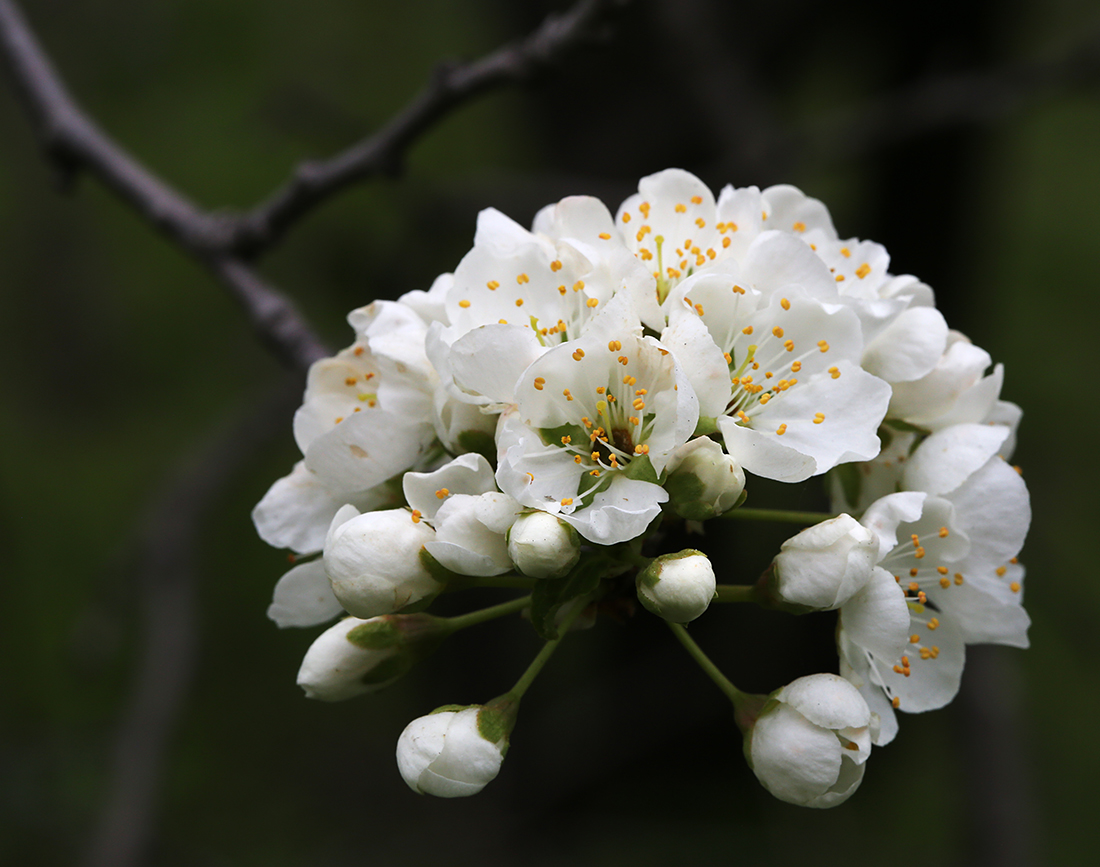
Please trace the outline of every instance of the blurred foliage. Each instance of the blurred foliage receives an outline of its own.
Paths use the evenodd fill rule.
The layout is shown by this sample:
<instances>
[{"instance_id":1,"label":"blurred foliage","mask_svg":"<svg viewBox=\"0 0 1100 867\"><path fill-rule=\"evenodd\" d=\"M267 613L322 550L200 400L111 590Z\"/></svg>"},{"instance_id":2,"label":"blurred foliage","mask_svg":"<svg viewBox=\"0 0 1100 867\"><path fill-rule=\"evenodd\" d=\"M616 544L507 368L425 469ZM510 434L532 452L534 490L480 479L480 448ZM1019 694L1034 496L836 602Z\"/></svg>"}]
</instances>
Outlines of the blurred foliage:
<instances>
[{"instance_id":1,"label":"blurred foliage","mask_svg":"<svg viewBox=\"0 0 1100 867\"><path fill-rule=\"evenodd\" d=\"M1031 785L1028 816L1042 864L1086 863L1091 852L1100 760L1095 731L1100 705L1091 641L1100 606L1087 508L1099 480L1082 436L1100 423L1088 365L1094 360L1100 84L1050 89L992 122L932 130L864 153L816 152L812 138L793 153L744 155L741 145L766 123L789 129L934 76L1065 54L1100 27L1094 4L1081 0L907 4L890 15L866 0L840 8L797 0L762 5L642 0L625 16L618 39L572 56L559 76L461 108L413 148L404 176L351 190L296 228L261 270L295 300L334 347L348 342L347 309L428 285L470 247L477 211L491 205L526 223L540 206L571 193L599 194L614 208L644 174L678 164L714 186L792 182L828 203L840 232L884 242L896 273L916 273L934 286L949 321L1008 366L1004 396L1025 407L1018 452L1037 516L1026 548L1033 649L997 651L1022 717L1015 752ZM502 776L473 800L444 802L412 796L394 769L393 744L406 721L442 703L484 701L510 684L539 645L527 624L502 622L452 639L452 647L381 696L333 706L303 701L293 677L315 630L278 632L263 614L285 559L255 538L248 511L296 457L287 417L272 441L247 462L207 520L200 544L200 659L167 759L152 862L163 865L530 864L786 863L809 854L823 866L879 856L938 864L976 863L964 705L904 720L898 741L874 754L862 792L833 812L799 811L768 798L745 767L728 706L654 619L643 615L572 636L529 695ZM0 323L0 396L0 539L7 556L1 590L4 701L0 707L0 862L23 865L70 864L86 846L110 782L110 748L140 651L143 631L134 557L143 520L172 470L219 426L250 412L285 374L262 350L231 301L196 267L88 178L60 198L10 88L0 89ZM419 89L438 59L475 56L530 30L558 3L497 0L291 3L284 0L42 0L22 5L76 96L124 146L205 207L244 207L266 196L301 158L328 155L385 121ZM793 619L732 606L703 617L692 633L744 689L767 691L799 674L835 668L830 616ZM783 537L739 528L716 541L750 578Z\"/></svg>"}]
</instances>

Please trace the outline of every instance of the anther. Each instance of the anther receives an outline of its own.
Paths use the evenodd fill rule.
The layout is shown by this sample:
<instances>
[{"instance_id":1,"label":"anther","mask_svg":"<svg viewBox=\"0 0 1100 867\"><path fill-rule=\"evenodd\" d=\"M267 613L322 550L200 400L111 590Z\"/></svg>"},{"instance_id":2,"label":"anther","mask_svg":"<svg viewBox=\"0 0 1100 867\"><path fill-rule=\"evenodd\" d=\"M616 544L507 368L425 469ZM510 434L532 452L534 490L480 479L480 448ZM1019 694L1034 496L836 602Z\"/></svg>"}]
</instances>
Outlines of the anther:
<instances>
[{"instance_id":1,"label":"anther","mask_svg":"<svg viewBox=\"0 0 1100 867\"><path fill-rule=\"evenodd\" d=\"M529 282L529 278L526 273L522 273L518 275L516 279L518 284L525 284Z\"/></svg>"},{"instance_id":2,"label":"anther","mask_svg":"<svg viewBox=\"0 0 1100 867\"><path fill-rule=\"evenodd\" d=\"M772 334L777 338L782 338L784 335L784 330L780 327L777 326L772 328Z\"/></svg>"},{"instance_id":3,"label":"anther","mask_svg":"<svg viewBox=\"0 0 1100 867\"><path fill-rule=\"evenodd\" d=\"M449 488L443 487L435 492L436 497L441 500L446 498L450 493Z\"/></svg>"},{"instance_id":4,"label":"anther","mask_svg":"<svg viewBox=\"0 0 1100 867\"><path fill-rule=\"evenodd\" d=\"M790 301L786 298L781 298L781 306L785 311L790 309Z\"/></svg>"},{"instance_id":5,"label":"anther","mask_svg":"<svg viewBox=\"0 0 1100 867\"><path fill-rule=\"evenodd\" d=\"M743 328L742 333L746 335L751 335L754 330L752 325Z\"/></svg>"},{"instance_id":6,"label":"anther","mask_svg":"<svg viewBox=\"0 0 1100 867\"><path fill-rule=\"evenodd\" d=\"M550 267L553 272L559 271L563 266L561 260L555 260L551 262Z\"/></svg>"},{"instance_id":7,"label":"anther","mask_svg":"<svg viewBox=\"0 0 1100 867\"><path fill-rule=\"evenodd\" d=\"M696 196L691 197L691 202L697 205L701 204L703 200L701 196L696 195Z\"/></svg>"},{"instance_id":8,"label":"anther","mask_svg":"<svg viewBox=\"0 0 1100 867\"><path fill-rule=\"evenodd\" d=\"M523 298L517 298L515 302L515 306L519 307L523 306L524 300Z\"/></svg>"},{"instance_id":9,"label":"anther","mask_svg":"<svg viewBox=\"0 0 1100 867\"><path fill-rule=\"evenodd\" d=\"M534 380L534 388L537 390L543 390L545 383L545 379L541 377L536 377Z\"/></svg>"},{"instance_id":10,"label":"anther","mask_svg":"<svg viewBox=\"0 0 1100 867\"><path fill-rule=\"evenodd\" d=\"M841 376L839 369L835 366L828 368L828 371L833 379L837 379Z\"/></svg>"},{"instance_id":11,"label":"anther","mask_svg":"<svg viewBox=\"0 0 1100 867\"><path fill-rule=\"evenodd\" d=\"M814 415L813 422L815 424L822 424L825 418L824 414L819 412Z\"/></svg>"},{"instance_id":12,"label":"anther","mask_svg":"<svg viewBox=\"0 0 1100 867\"><path fill-rule=\"evenodd\" d=\"M575 292L578 292L584 289L585 285L582 280L578 280L572 287Z\"/></svg>"},{"instance_id":13,"label":"anther","mask_svg":"<svg viewBox=\"0 0 1100 867\"><path fill-rule=\"evenodd\" d=\"M793 231L800 233L806 231L806 224L800 221L796 221L792 227Z\"/></svg>"},{"instance_id":14,"label":"anther","mask_svg":"<svg viewBox=\"0 0 1100 867\"><path fill-rule=\"evenodd\" d=\"M964 584L964 576L960 573L955 573L954 578L954 582L957 586Z\"/></svg>"},{"instance_id":15,"label":"anther","mask_svg":"<svg viewBox=\"0 0 1100 867\"><path fill-rule=\"evenodd\" d=\"M608 346L609 351L615 352L621 350L622 346L621 342L617 340L609 341Z\"/></svg>"},{"instance_id":16,"label":"anther","mask_svg":"<svg viewBox=\"0 0 1100 867\"><path fill-rule=\"evenodd\" d=\"M687 209L685 205L681 203L677 203L674 209L676 213L685 213Z\"/></svg>"},{"instance_id":17,"label":"anther","mask_svg":"<svg viewBox=\"0 0 1100 867\"><path fill-rule=\"evenodd\" d=\"M568 506L573 504L573 498L565 498L560 501L560 506Z\"/></svg>"},{"instance_id":18,"label":"anther","mask_svg":"<svg viewBox=\"0 0 1100 867\"><path fill-rule=\"evenodd\" d=\"M595 308L599 303L598 299L590 298L586 301L586 305L590 308Z\"/></svg>"},{"instance_id":19,"label":"anther","mask_svg":"<svg viewBox=\"0 0 1100 867\"><path fill-rule=\"evenodd\" d=\"M861 279L865 278L869 274L871 270L870 266L866 263L863 263L855 272L856 276Z\"/></svg>"},{"instance_id":20,"label":"anther","mask_svg":"<svg viewBox=\"0 0 1100 867\"><path fill-rule=\"evenodd\" d=\"M422 511L414 509L411 513L411 519L413 523L419 523L422 517Z\"/></svg>"},{"instance_id":21,"label":"anther","mask_svg":"<svg viewBox=\"0 0 1100 867\"><path fill-rule=\"evenodd\" d=\"M579 361L584 358L585 354L583 350L578 348L572 355L575 361Z\"/></svg>"},{"instance_id":22,"label":"anther","mask_svg":"<svg viewBox=\"0 0 1100 867\"><path fill-rule=\"evenodd\" d=\"M492 280L487 282L487 288L491 290L496 290L500 285L498 281Z\"/></svg>"},{"instance_id":23,"label":"anther","mask_svg":"<svg viewBox=\"0 0 1100 867\"><path fill-rule=\"evenodd\" d=\"M784 435L787 429L787 425L785 423L780 425L776 432L777 435Z\"/></svg>"},{"instance_id":24,"label":"anther","mask_svg":"<svg viewBox=\"0 0 1100 867\"><path fill-rule=\"evenodd\" d=\"M612 237L609 233L603 232L605 233L599 233L598 237L602 240L608 240Z\"/></svg>"},{"instance_id":25,"label":"anther","mask_svg":"<svg viewBox=\"0 0 1100 867\"><path fill-rule=\"evenodd\" d=\"M848 259L851 255L851 252L849 248L843 246L840 250L841 255Z\"/></svg>"},{"instance_id":26,"label":"anther","mask_svg":"<svg viewBox=\"0 0 1100 867\"><path fill-rule=\"evenodd\" d=\"M1021 585L1017 582L1013 582L1009 585L1010 589L1013 593L1017 593L1021 590Z\"/></svg>"},{"instance_id":27,"label":"anther","mask_svg":"<svg viewBox=\"0 0 1100 867\"><path fill-rule=\"evenodd\" d=\"M462 308L468 308L471 306L471 302L465 299L459 300L459 306Z\"/></svg>"}]
</instances>

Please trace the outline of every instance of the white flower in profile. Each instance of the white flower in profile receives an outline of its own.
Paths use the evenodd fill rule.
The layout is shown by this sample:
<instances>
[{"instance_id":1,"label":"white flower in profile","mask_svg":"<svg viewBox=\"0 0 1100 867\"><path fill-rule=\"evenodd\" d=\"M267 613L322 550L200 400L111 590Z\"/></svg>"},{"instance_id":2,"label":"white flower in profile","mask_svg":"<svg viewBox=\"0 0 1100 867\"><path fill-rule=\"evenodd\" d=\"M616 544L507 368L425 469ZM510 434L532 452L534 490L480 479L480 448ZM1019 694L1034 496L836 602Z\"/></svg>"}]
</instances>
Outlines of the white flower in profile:
<instances>
[{"instance_id":1,"label":"white flower in profile","mask_svg":"<svg viewBox=\"0 0 1100 867\"><path fill-rule=\"evenodd\" d=\"M1021 605L1023 570L1016 560L1031 518L1027 490L1020 476L999 457L993 457L953 489L936 497L910 491L891 495L871 505L862 521L879 536L882 555L877 572L886 571L893 581L878 581L841 608L838 638L842 674L853 681L883 722L875 743L889 743L898 729L893 709L916 713L944 706L957 694L968 643L997 643L1026 648L1029 620ZM898 598L905 603L905 617L898 623ZM945 481L957 473L957 464L939 476ZM899 629L904 639L900 653L895 644Z\"/></svg>"},{"instance_id":2,"label":"white flower in profile","mask_svg":"<svg viewBox=\"0 0 1100 867\"><path fill-rule=\"evenodd\" d=\"M444 568L463 575L484 577L502 574L511 570L513 566L508 550L507 533L523 509L513 498L497 490L493 472L487 460L479 454L463 454L430 473L407 472L402 480L405 497L416 518L435 529L434 537L424 543L425 550Z\"/></svg>"},{"instance_id":3,"label":"white flower in profile","mask_svg":"<svg viewBox=\"0 0 1100 867\"><path fill-rule=\"evenodd\" d=\"M826 808L838 805L852 795L861 783L871 748L871 712L858 691L846 680L830 673L802 677L775 692L745 735L745 754L750 766L760 782L774 796L789 803L814 808Z\"/></svg>"},{"instance_id":4,"label":"white flower in profile","mask_svg":"<svg viewBox=\"0 0 1100 867\"><path fill-rule=\"evenodd\" d=\"M805 529L783 543L773 562L773 577L776 594L781 601L811 610L830 610L840 607L868 584L879 553L878 539L872 532L849 515L842 514Z\"/></svg>"},{"instance_id":5,"label":"white flower in profile","mask_svg":"<svg viewBox=\"0 0 1100 867\"><path fill-rule=\"evenodd\" d=\"M479 726L482 706L452 709L445 707L411 722L403 731L398 740L396 754L399 770L406 783L417 793L449 798L474 795L498 775L507 746L507 739L489 740Z\"/></svg>"},{"instance_id":6,"label":"white flower in profile","mask_svg":"<svg viewBox=\"0 0 1100 867\"><path fill-rule=\"evenodd\" d=\"M671 352L651 337L644 337L628 293L615 295L580 338L550 349L525 370L515 388L516 409L503 415L497 434L499 457L496 477L500 488L524 505L562 516L587 540L604 544L623 542L640 535L657 514L668 495L658 482L673 451L692 435L698 419L698 400ZM495 357L487 354L484 364L495 365Z\"/></svg>"}]
</instances>

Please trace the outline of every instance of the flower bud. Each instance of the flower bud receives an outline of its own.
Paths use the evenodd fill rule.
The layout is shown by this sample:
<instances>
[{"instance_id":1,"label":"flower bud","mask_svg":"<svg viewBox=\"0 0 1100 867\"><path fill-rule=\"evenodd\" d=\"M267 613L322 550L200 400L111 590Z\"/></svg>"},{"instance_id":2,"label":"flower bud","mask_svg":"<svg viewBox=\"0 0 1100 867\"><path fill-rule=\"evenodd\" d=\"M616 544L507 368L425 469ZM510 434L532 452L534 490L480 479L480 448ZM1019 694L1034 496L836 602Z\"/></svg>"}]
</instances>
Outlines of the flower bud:
<instances>
[{"instance_id":1,"label":"flower bud","mask_svg":"<svg viewBox=\"0 0 1100 867\"><path fill-rule=\"evenodd\" d=\"M658 616L675 623L686 623L699 617L707 608L715 595L716 581L712 566L706 555L694 549L686 549L681 552L663 555L657 558L638 574L636 582L639 599L645 607Z\"/></svg>"},{"instance_id":2,"label":"flower bud","mask_svg":"<svg viewBox=\"0 0 1100 867\"><path fill-rule=\"evenodd\" d=\"M517 569L527 576L538 579L563 577L579 562L581 544L579 534L569 525L550 513L539 511L533 511L522 515L514 522L508 533L508 553Z\"/></svg>"},{"instance_id":3,"label":"flower bud","mask_svg":"<svg viewBox=\"0 0 1100 867\"><path fill-rule=\"evenodd\" d=\"M817 674L800 678L775 692L746 733L744 747L748 763L763 786L778 799L797 805L819 808L835 807L853 794L862 780L871 745L870 736L871 713L864 699L853 685L837 675Z\"/></svg>"},{"instance_id":4,"label":"flower bud","mask_svg":"<svg viewBox=\"0 0 1100 867\"><path fill-rule=\"evenodd\" d=\"M741 497L745 486L745 474L738 461L724 452L720 445L707 437L697 437L678 450L679 462L671 472L665 484L671 508L681 517L691 520L705 520L720 515L733 508Z\"/></svg>"},{"instance_id":5,"label":"flower bud","mask_svg":"<svg viewBox=\"0 0 1100 867\"><path fill-rule=\"evenodd\" d=\"M337 599L350 614L363 618L391 613L440 591L442 585L432 576L421 553L425 543L434 540L434 531L424 523L415 521L407 510L397 509L360 513L349 504L337 512L330 527L324 549L324 566Z\"/></svg>"},{"instance_id":6,"label":"flower bud","mask_svg":"<svg viewBox=\"0 0 1100 867\"><path fill-rule=\"evenodd\" d=\"M806 529L784 542L771 570L772 594L781 602L804 607L809 610L829 610L838 608L867 584L880 553L876 535L846 513Z\"/></svg>"},{"instance_id":7,"label":"flower bud","mask_svg":"<svg viewBox=\"0 0 1100 867\"><path fill-rule=\"evenodd\" d=\"M429 794L439 797L462 797L475 794L498 775L508 743L507 732L510 726L500 727L498 716L490 707L476 705L468 707L446 706L411 722L399 736L396 753L399 770L406 783L419 794Z\"/></svg>"},{"instance_id":8,"label":"flower bud","mask_svg":"<svg viewBox=\"0 0 1100 867\"><path fill-rule=\"evenodd\" d=\"M399 678L420 658L431 652L445 636L445 630L439 627L436 618L420 614L408 615L390 615L364 620L352 617L345 618L321 634L308 649L298 673L297 682L304 690L307 697L324 701L338 701L381 690Z\"/></svg>"}]
</instances>

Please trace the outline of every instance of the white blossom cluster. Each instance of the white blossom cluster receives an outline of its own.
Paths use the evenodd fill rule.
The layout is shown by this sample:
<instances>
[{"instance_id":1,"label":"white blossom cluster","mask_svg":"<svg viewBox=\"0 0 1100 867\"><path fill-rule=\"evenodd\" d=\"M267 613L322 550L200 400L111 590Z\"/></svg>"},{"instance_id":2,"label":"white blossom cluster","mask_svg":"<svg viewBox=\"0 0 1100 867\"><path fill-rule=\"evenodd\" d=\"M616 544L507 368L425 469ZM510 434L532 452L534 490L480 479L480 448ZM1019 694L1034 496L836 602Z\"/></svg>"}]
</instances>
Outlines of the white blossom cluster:
<instances>
[{"instance_id":1,"label":"white blossom cluster","mask_svg":"<svg viewBox=\"0 0 1100 867\"><path fill-rule=\"evenodd\" d=\"M838 610L839 673L802 678L766 697L732 693L750 764L765 787L782 800L821 808L841 802L858 787L870 749L895 738L898 710L916 712L946 705L958 691L966 644L990 642L1026 647L1028 618L1021 605L1023 570L1016 560L1030 520L1027 489L1008 463L1021 410L1000 399L1003 368L946 323L925 283L890 273L887 250L874 242L839 238L825 206L791 186L724 188L717 197L694 175L672 168L646 178L614 214L594 197L569 197L538 212L530 231L492 208L480 213L473 247L454 270L421 291L352 311L353 345L312 367L293 431L304 458L257 505L252 516L264 541L294 551L300 561L277 583L269 615L280 626L316 626L344 614L308 651L298 679L310 696L334 701L384 687L464 620L415 614L445 589L528 581L531 620L549 642L557 641L555 622L575 615L631 569L641 605L675 625L694 620L721 594L709 558L695 549L646 557L663 520L700 522L737 512L749 476L795 484L825 473L835 515L788 539L753 591L755 601L796 612ZM444 796L472 795L498 773L522 688L493 704L445 708L411 723L398 742L398 767L413 790Z\"/></svg>"}]
</instances>

